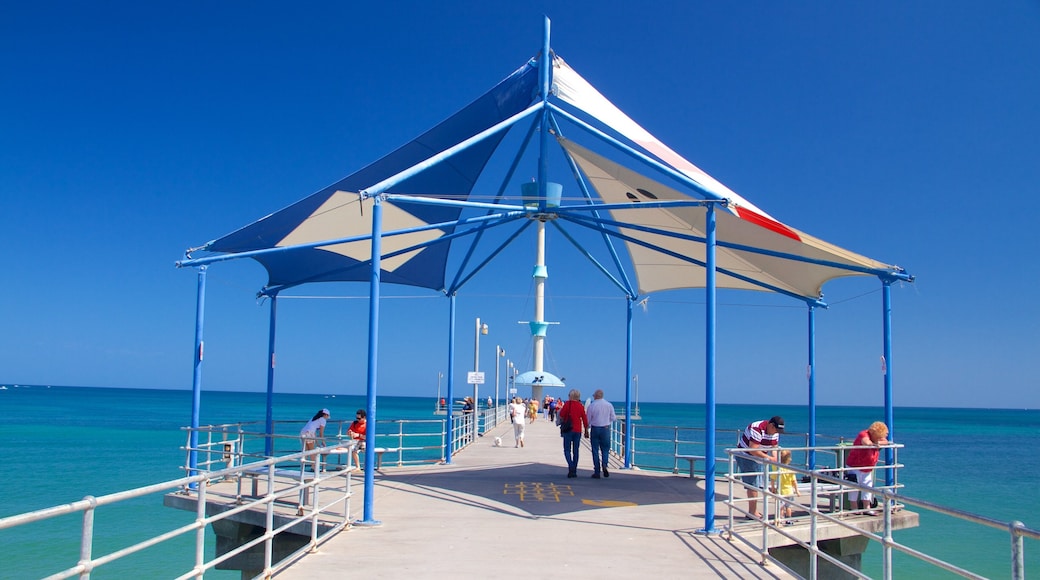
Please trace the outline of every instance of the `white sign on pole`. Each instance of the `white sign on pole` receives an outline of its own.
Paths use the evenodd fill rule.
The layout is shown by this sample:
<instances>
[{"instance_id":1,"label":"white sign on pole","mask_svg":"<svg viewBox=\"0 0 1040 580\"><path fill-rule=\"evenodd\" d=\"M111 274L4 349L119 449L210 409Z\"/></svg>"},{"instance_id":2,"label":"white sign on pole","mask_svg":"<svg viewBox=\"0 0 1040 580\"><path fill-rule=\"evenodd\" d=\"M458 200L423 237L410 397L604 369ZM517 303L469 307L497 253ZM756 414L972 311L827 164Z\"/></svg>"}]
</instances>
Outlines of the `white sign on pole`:
<instances>
[{"instance_id":1,"label":"white sign on pole","mask_svg":"<svg viewBox=\"0 0 1040 580\"><path fill-rule=\"evenodd\" d=\"M484 372L480 371L471 371L467 373L467 384L484 384L485 380Z\"/></svg>"},{"instance_id":2,"label":"white sign on pole","mask_svg":"<svg viewBox=\"0 0 1040 580\"><path fill-rule=\"evenodd\" d=\"M515 388L510 388L509 391L509 393L514 395L517 393L517 389Z\"/></svg>"}]
</instances>

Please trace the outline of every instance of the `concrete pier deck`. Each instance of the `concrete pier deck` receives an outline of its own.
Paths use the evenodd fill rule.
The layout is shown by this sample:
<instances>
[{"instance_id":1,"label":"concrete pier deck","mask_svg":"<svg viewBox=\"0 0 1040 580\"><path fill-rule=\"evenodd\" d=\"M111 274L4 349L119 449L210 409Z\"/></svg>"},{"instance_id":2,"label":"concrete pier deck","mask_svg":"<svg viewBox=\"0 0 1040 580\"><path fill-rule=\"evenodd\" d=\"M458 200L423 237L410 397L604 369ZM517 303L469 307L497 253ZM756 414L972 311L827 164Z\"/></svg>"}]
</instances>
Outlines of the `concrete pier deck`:
<instances>
[{"instance_id":1,"label":"concrete pier deck","mask_svg":"<svg viewBox=\"0 0 1040 580\"><path fill-rule=\"evenodd\" d=\"M342 532L277 575L283 579L308 579L359 574L367 578L453 578L462 577L527 578L543 574L601 578L789 578L793 577L775 565L761 566L759 556L739 543L695 532L704 527L704 481L667 473L623 470L615 463L608 479L591 479L592 458L584 441L577 478L568 479L558 427L541 419L527 426L526 447L514 448L511 424L500 426L454 457L451 464L382 469L376 476L373 516L380 526L357 526ZM356 520L362 517L363 487L360 475L354 473L352 507ZM501 437L502 447L494 447L494 437ZM715 513L726 514L720 502ZM717 518L717 528L727 523Z\"/></svg>"}]
</instances>

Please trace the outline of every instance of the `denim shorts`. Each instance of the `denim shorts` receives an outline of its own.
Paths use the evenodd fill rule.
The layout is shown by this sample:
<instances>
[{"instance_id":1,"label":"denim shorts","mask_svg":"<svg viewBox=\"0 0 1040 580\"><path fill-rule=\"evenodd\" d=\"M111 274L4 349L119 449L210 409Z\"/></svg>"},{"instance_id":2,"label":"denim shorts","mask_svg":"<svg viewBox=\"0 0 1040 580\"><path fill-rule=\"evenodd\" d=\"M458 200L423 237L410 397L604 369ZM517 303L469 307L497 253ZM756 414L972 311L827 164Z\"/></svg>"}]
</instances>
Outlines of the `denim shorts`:
<instances>
[{"instance_id":1,"label":"denim shorts","mask_svg":"<svg viewBox=\"0 0 1040 580\"><path fill-rule=\"evenodd\" d=\"M741 478L746 485L753 486L763 490L765 481L763 472L764 466L753 460L750 456L742 455L736 455L735 459L737 466L737 471L741 473L749 473L749 475L742 475ZM755 475L754 472L760 472Z\"/></svg>"}]
</instances>

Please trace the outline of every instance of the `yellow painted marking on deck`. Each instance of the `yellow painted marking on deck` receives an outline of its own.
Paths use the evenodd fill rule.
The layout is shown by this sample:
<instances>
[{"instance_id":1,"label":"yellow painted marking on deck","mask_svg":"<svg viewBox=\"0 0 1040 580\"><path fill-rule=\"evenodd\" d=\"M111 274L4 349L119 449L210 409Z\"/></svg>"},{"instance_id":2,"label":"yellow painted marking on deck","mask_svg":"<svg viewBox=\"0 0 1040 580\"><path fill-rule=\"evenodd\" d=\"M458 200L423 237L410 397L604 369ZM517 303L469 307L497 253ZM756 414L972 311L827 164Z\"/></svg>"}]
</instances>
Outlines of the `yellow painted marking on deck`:
<instances>
[{"instance_id":1,"label":"yellow painted marking on deck","mask_svg":"<svg viewBox=\"0 0 1040 580\"><path fill-rule=\"evenodd\" d=\"M639 505L633 502L610 500L598 500L582 499L583 504L599 507L633 507Z\"/></svg>"},{"instance_id":2,"label":"yellow painted marking on deck","mask_svg":"<svg viewBox=\"0 0 1040 580\"><path fill-rule=\"evenodd\" d=\"M559 502L561 497L566 496L574 496L573 491L569 485L558 485L553 483L531 482L521 482L517 484L505 484L503 492L506 495L519 495L520 501L548 501Z\"/></svg>"}]
</instances>

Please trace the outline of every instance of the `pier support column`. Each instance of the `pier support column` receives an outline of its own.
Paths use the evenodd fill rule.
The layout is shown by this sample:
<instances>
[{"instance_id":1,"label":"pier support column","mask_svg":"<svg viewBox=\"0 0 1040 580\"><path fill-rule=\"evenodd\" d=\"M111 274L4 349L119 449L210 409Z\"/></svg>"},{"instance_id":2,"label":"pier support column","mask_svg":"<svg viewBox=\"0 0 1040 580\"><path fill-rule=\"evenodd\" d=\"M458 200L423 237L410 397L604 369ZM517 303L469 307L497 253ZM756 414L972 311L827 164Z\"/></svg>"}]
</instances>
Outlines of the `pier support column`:
<instances>
[{"instance_id":1,"label":"pier support column","mask_svg":"<svg viewBox=\"0 0 1040 580\"><path fill-rule=\"evenodd\" d=\"M862 555L866 550L869 540L862 536L851 536L849 537L826 540L818 542L820 550L849 566L857 570L861 570ZM806 548L796 545L773 548L769 550L770 555L801 576L806 578L810 576L810 564L811 554ZM852 575L824 559L820 558L817 563L817 579L822 580L838 580L853 579L857 577Z\"/></svg>"},{"instance_id":2,"label":"pier support column","mask_svg":"<svg viewBox=\"0 0 1040 580\"><path fill-rule=\"evenodd\" d=\"M216 535L216 555L220 556L237 548L242 545L263 535L265 531L264 527L230 520L220 520L212 523L211 527ZM242 580L254 578L264 570L265 560L265 548L263 542L217 565L216 568L222 570L240 570ZM310 537L284 532L274 537L272 549L272 562L279 562L310 542Z\"/></svg>"}]
</instances>

